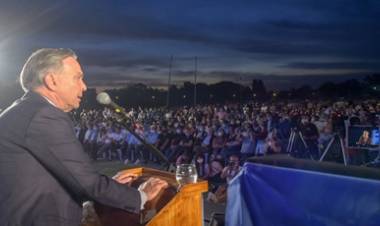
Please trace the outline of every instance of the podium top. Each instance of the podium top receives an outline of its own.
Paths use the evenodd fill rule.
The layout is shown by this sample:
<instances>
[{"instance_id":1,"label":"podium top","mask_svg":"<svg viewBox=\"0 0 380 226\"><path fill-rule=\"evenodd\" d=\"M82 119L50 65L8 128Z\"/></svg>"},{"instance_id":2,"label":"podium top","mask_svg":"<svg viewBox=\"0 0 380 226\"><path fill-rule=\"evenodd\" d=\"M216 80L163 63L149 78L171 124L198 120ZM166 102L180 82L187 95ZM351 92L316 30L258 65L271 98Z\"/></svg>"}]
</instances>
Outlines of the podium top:
<instances>
[{"instance_id":1,"label":"podium top","mask_svg":"<svg viewBox=\"0 0 380 226\"><path fill-rule=\"evenodd\" d=\"M144 168L140 167L121 171L120 174L127 173L133 173L139 176L139 177L129 185L136 188L150 177L156 177L164 180L168 182L169 186L158 194L158 196L146 203L143 210L139 214L132 213L95 203L94 207L96 212L92 219L96 218L98 220L89 220L81 226L141 226L145 225L149 226L166 225L201 225L202 220L201 193L208 190L208 181L201 180L196 183L183 185L179 191L176 190L178 186L175 177L173 173L158 170L150 168Z\"/></svg>"}]
</instances>

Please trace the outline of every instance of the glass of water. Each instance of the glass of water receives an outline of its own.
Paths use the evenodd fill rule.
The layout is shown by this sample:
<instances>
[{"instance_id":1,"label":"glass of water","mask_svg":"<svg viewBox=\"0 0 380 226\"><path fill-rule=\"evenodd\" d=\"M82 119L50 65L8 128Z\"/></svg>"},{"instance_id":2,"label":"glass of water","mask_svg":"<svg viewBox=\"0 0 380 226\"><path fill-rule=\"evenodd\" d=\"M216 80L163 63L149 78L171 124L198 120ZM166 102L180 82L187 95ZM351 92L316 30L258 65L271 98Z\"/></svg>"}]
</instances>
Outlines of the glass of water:
<instances>
[{"instance_id":1,"label":"glass of water","mask_svg":"<svg viewBox=\"0 0 380 226\"><path fill-rule=\"evenodd\" d=\"M192 183L196 183L197 181L198 176L196 170L196 168L194 164L180 164L176 169L176 179L179 185L178 190L184 185L187 184Z\"/></svg>"}]
</instances>

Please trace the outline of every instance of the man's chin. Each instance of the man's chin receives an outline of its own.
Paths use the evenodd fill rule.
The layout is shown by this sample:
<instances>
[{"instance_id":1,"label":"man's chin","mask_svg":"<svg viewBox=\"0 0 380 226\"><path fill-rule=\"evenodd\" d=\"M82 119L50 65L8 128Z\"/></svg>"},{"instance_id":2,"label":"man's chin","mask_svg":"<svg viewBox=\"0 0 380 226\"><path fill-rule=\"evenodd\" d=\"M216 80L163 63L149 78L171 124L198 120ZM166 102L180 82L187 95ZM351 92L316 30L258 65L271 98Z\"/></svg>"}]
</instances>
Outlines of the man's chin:
<instances>
[{"instance_id":1,"label":"man's chin","mask_svg":"<svg viewBox=\"0 0 380 226\"><path fill-rule=\"evenodd\" d=\"M66 110L64 111L66 112L71 112L71 111L79 108L80 104L76 104L71 106Z\"/></svg>"}]
</instances>

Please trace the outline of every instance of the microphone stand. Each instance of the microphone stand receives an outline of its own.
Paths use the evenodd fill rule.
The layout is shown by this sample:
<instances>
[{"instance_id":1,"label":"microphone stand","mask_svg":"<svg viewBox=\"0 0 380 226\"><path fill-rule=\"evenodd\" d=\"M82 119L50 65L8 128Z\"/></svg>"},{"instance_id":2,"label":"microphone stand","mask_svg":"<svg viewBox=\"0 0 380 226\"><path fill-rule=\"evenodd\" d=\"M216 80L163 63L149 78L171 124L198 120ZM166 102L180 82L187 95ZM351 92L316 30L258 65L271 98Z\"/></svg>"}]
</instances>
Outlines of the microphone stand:
<instances>
[{"instance_id":1,"label":"microphone stand","mask_svg":"<svg viewBox=\"0 0 380 226\"><path fill-rule=\"evenodd\" d=\"M159 157L162 161L164 161L166 167L166 171L169 171L170 167L170 162L162 152L152 145L146 142L145 139L141 138L136 132L127 125L125 123L125 127L129 133L130 133L140 141L144 146L146 148L155 155ZM117 106L114 111L119 114L121 114L123 115L125 119L130 119L134 124L134 120L128 116L124 109L118 106Z\"/></svg>"}]
</instances>

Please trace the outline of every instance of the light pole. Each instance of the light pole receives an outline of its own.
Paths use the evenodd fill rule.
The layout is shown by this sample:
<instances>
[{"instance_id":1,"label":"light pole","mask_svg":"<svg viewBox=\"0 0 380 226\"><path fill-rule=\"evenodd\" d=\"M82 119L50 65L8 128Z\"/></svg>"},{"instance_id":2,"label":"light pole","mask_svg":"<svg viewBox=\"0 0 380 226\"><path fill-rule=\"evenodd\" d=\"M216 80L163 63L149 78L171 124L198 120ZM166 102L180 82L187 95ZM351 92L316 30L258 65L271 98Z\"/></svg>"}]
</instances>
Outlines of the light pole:
<instances>
[{"instance_id":1,"label":"light pole","mask_svg":"<svg viewBox=\"0 0 380 226\"><path fill-rule=\"evenodd\" d=\"M166 107L169 108L170 100L170 94L171 78L172 68L173 56L170 57L169 71L168 80L167 95L167 100Z\"/></svg>"},{"instance_id":2,"label":"light pole","mask_svg":"<svg viewBox=\"0 0 380 226\"><path fill-rule=\"evenodd\" d=\"M196 106L197 102L197 58L196 56L194 60L195 60L194 64L195 62L194 68L195 66L194 73L194 106Z\"/></svg>"}]
</instances>

